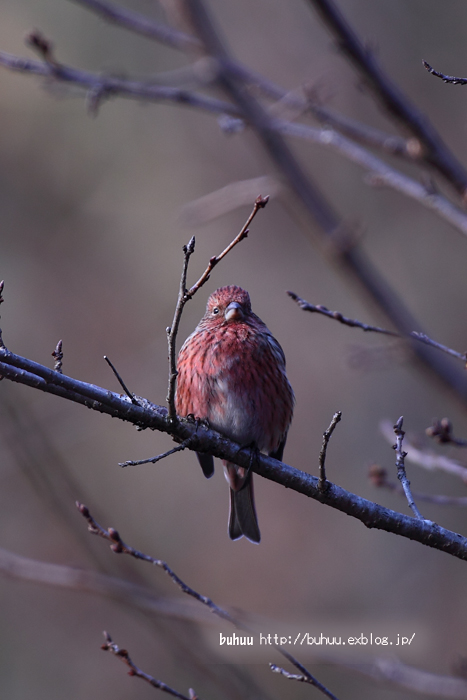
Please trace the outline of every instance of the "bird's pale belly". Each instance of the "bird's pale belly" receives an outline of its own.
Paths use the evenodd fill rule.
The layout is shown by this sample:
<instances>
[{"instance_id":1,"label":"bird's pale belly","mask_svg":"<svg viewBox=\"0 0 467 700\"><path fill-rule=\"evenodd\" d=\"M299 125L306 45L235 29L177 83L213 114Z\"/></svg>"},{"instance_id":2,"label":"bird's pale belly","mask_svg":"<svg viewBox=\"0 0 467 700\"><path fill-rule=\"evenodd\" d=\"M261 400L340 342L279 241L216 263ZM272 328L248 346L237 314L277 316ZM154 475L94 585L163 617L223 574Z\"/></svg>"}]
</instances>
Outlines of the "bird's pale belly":
<instances>
[{"instance_id":1,"label":"bird's pale belly","mask_svg":"<svg viewBox=\"0 0 467 700\"><path fill-rule=\"evenodd\" d=\"M213 402L208 401L208 421L212 427L243 446L254 444L261 450L270 447L264 444L264 431L257 416L251 417L251 410L247 410L246 402L251 402L253 397L247 397L245 391L238 391L238 387L233 388L227 379L216 378L212 384Z\"/></svg>"}]
</instances>

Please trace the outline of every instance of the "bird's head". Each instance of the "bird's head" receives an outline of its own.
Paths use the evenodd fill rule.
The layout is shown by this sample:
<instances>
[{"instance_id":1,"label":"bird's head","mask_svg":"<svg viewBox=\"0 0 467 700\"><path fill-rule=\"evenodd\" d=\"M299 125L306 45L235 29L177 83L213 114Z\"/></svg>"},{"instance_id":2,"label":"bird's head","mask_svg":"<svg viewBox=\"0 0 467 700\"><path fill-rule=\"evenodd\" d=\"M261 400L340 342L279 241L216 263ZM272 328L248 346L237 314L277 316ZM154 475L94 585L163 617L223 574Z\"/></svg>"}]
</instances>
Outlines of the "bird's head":
<instances>
[{"instance_id":1,"label":"bird's head","mask_svg":"<svg viewBox=\"0 0 467 700\"><path fill-rule=\"evenodd\" d=\"M251 312L251 304L248 292L235 285L218 288L209 298L207 304L205 319L211 322L222 323L226 322L229 323L242 322Z\"/></svg>"}]
</instances>

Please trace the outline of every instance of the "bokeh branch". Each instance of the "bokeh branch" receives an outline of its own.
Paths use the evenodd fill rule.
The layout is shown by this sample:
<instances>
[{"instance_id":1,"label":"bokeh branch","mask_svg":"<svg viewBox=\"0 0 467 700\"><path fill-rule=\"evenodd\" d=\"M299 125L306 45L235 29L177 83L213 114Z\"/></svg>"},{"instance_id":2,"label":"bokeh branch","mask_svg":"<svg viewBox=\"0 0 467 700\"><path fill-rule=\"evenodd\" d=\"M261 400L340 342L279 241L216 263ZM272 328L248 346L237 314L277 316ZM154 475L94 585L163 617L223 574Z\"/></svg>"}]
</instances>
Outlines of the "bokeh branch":
<instances>
[{"instance_id":1,"label":"bokeh branch","mask_svg":"<svg viewBox=\"0 0 467 700\"><path fill-rule=\"evenodd\" d=\"M134 663L131 659L127 650L119 648L117 644L113 642L109 634L104 631L105 643L100 647L105 651L109 651L118 658L130 668L128 675L140 678L153 687L181 700L198 700L197 696L191 692L189 697L180 693L163 682L144 672L138 667Z\"/></svg>"},{"instance_id":2,"label":"bokeh branch","mask_svg":"<svg viewBox=\"0 0 467 700\"><path fill-rule=\"evenodd\" d=\"M432 339L423 333L412 331L404 335L398 332L367 324L354 319L347 318L340 311L332 311L321 305L313 305L300 297L292 291L286 292L298 305L302 309L309 312L321 314L342 324L351 327L359 328L366 332L371 332L404 339L411 339L426 344L462 361L464 365L467 361L467 353L462 353L443 345Z\"/></svg>"},{"instance_id":3,"label":"bokeh branch","mask_svg":"<svg viewBox=\"0 0 467 700\"><path fill-rule=\"evenodd\" d=\"M247 626L236 617L216 604L209 598L199 593L186 583L170 568L166 562L143 553L124 543L119 534L114 528L105 529L96 522L85 505L77 502L76 504L79 511L88 522L88 530L109 542L112 551L118 554L122 553L154 565L163 569L182 592L192 597L211 611L214 615L240 629L251 632L251 628ZM290 654L280 645L274 644L274 648L285 658L302 671L313 685L332 700L338 700L329 690L316 679ZM131 668L137 670L130 661L127 652L115 655L121 656ZM141 672L144 679L149 681L149 677ZM103 634L108 637L107 641L111 644L110 637L105 633ZM116 649L108 648L114 652L119 648L114 645ZM140 675L139 672L133 675Z\"/></svg>"},{"instance_id":4,"label":"bokeh branch","mask_svg":"<svg viewBox=\"0 0 467 700\"><path fill-rule=\"evenodd\" d=\"M190 23L216 67L214 83L234 102L256 133L268 154L299 203L313 223L322 248L331 262L337 263L340 267L364 294L365 301L370 301L393 323L399 332L406 334L419 326L395 292L384 279L380 271L376 270L361 248L356 245L355 238L348 226L341 222L332 205L326 200L290 150L282 135L275 130L273 120L259 101L252 96L239 76L235 66L204 5L200 0L191 0L183 3L185 14L189 17ZM433 353L420 346L413 349L415 357L425 369L429 370L431 376L439 380L461 401L463 408L467 405L467 380L440 357L434 357Z\"/></svg>"},{"instance_id":5,"label":"bokeh branch","mask_svg":"<svg viewBox=\"0 0 467 700\"><path fill-rule=\"evenodd\" d=\"M389 78L378 63L373 52L366 47L332 0L307 0L314 7L335 37L339 47L349 59L372 90L378 100L391 117L395 118L400 125L419 140L424 152L424 160L433 167L463 196L467 190L467 173L465 169L446 146L425 115L421 113Z\"/></svg>"}]
</instances>

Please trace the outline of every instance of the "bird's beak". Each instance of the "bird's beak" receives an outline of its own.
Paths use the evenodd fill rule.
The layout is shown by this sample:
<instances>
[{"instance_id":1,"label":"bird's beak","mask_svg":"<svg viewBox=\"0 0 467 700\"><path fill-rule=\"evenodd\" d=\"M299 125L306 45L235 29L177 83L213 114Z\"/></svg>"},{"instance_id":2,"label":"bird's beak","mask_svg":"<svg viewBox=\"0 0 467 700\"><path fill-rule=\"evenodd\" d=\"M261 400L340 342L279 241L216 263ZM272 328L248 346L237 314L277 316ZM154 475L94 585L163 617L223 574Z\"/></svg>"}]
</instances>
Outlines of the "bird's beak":
<instances>
[{"instance_id":1,"label":"bird's beak","mask_svg":"<svg viewBox=\"0 0 467 700\"><path fill-rule=\"evenodd\" d=\"M238 302L231 302L227 307L225 311L225 318L227 322L234 321L238 321L243 319L244 315L241 306Z\"/></svg>"}]
</instances>

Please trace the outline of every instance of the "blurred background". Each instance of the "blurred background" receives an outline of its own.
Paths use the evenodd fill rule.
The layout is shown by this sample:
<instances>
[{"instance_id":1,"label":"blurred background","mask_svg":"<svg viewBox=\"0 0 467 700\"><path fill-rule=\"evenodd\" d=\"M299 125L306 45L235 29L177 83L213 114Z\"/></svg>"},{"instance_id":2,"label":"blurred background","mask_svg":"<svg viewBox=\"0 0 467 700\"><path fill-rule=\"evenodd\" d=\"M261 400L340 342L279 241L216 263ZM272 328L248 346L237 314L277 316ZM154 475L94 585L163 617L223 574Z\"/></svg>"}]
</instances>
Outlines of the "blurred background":
<instances>
[{"instance_id":1,"label":"blurred background","mask_svg":"<svg viewBox=\"0 0 467 700\"><path fill-rule=\"evenodd\" d=\"M406 649L364 648L357 659L388 658L440 674L451 675L467 645L467 568L463 561L390 534L369 530L352 518L257 477L255 489L262 541L258 547L244 540L232 544L227 537L228 491L219 462L213 480L205 481L192 452L179 453L155 465L120 469L117 462L150 457L171 448L169 436L144 432L74 404L3 380L0 386L0 526L2 548L35 560L97 571L153 588L154 595L185 602L164 572L114 556L106 544L89 535L73 501L82 500L101 524L118 528L125 542L165 561L190 585L219 604L264 619L268 631L287 629L305 632L417 635ZM63 339L65 374L116 391L120 390L102 355L109 355L132 392L163 405L167 389L166 328L172 321L182 262L182 246L196 233L196 250L189 269L190 284L237 233L252 208L249 204L193 228L187 204L236 181L276 174L254 133L225 134L214 117L179 106L115 99L104 103L95 119L87 114L82 92L49 88L40 78L0 70L0 279L6 280L1 325L8 349L51 367L56 341ZM407 502L391 492L376 490L368 480L368 467L375 462L387 468L395 480L394 453L380 431L380 422L404 417L406 431L419 440L434 417L450 416L457 434L467 436L465 408L414 366L401 346L301 311L284 293L290 289L308 300L370 323L382 321L314 245L311 226L301 226L283 197L274 197L253 223L249 237L224 260L183 314L178 346L202 317L208 295L219 286L236 283L249 291L254 309L282 344L297 400L284 458L287 463L316 475L322 436L336 410L344 412L328 451L328 479L362 496L407 513ZM128 676L117 660L99 652L104 628L141 668L184 693L192 686L201 697L309 697L314 691L271 674L264 660L254 655L235 663L216 646L219 630L232 635L232 627L216 624L208 614L200 626L172 617L153 615L107 597L35 583L2 575L0 579L0 683L2 698L150 698L155 690ZM461 351L467 347L465 312L467 241L444 221L394 191L368 187L359 168L324 148L302 142L293 144L303 164L342 217L358 226L365 252L433 339ZM374 48L385 71L429 118L462 163L467 159L467 88L445 85L422 69L422 58L449 75L465 73L466 3L453 0L447 6L434 0L350 0L341 6L360 36ZM210 4L234 54L245 64L291 90L306 83L319 88L329 106L368 124L397 134L334 45L321 21L306 2L224 1ZM53 42L59 61L98 73L146 78L188 64L184 55L110 25L69 0L3 0L1 4L0 49L31 57L24 35L36 28ZM413 698L413 693L371 681L332 663L351 656L323 649L291 651L341 698ZM413 490L436 494L467 495L461 480L409 465ZM419 503L425 517L466 535L466 511ZM127 0L125 6L166 22L160 6L150 0ZM446 448L438 451L461 460L463 455ZM273 649L265 660L283 664ZM418 177L415 170L394 161L399 168Z\"/></svg>"}]
</instances>

